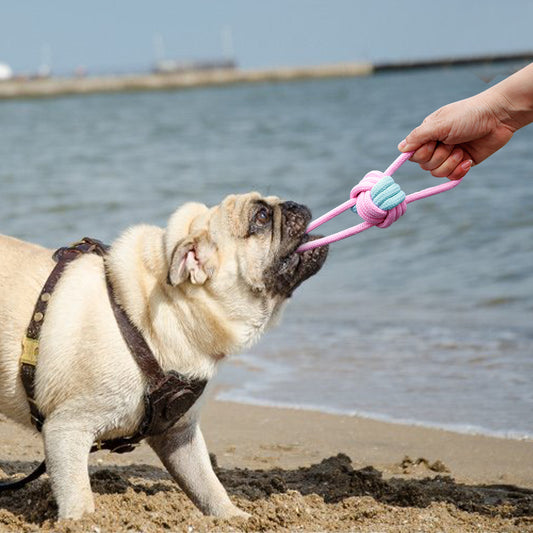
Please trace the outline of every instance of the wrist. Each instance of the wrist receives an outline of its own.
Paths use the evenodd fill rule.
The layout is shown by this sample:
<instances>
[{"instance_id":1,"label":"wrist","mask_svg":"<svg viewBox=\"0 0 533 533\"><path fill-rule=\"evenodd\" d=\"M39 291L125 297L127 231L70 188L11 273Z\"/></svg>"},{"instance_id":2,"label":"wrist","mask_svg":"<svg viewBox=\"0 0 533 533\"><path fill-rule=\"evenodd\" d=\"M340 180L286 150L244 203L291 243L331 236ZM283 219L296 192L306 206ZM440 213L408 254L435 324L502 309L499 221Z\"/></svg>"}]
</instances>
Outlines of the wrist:
<instances>
[{"instance_id":1,"label":"wrist","mask_svg":"<svg viewBox=\"0 0 533 533\"><path fill-rule=\"evenodd\" d=\"M501 122L514 131L518 130L533 121L533 63L496 85L486 91Z\"/></svg>"}]
</instances>

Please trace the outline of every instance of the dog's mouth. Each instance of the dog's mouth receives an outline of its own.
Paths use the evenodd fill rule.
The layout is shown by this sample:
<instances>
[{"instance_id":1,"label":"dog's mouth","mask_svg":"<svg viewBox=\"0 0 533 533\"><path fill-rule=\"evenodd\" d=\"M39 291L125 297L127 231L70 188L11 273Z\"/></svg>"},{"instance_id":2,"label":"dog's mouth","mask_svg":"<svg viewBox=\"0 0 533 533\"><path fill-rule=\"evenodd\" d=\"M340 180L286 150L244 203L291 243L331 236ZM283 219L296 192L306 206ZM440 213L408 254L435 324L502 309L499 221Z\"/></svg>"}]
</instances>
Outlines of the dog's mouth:
<instances>
[{"instance_id":1,"label":"dog's mouth","mask_svg":"<svg viewBox=\"0 0 533 533\"><path fill-rule=\"evenodd\" d=\"M324 263L328 253L328 245L301 252L296 252L296 249L301 245L310 240L314 240L322 236L316 235L306 235L298 244L294 252L280 260L280 268L278 272L278 284L279 292L289 298L293 291L303 282L318 272Z\"/></svg>"},{"instance_id":2,"label":"dog's mouth","mask_svg":"<svg viewBox=\"0 0 533 533\"><path fill-rule=\"evenodd\" d=\"M323 246L302 252L297 252L298 248L306 242L320 238L320 235L310 235L306 233L307 226L311 219L311 213L306 207L287 201L282 207L282 240L286 246L281 251L279 258L265 271L265 283L270 293L286 297L290 297L295 289L304 281L318 272L324 263L328 253L328 246Z\"/></svg>"}]
</instances>

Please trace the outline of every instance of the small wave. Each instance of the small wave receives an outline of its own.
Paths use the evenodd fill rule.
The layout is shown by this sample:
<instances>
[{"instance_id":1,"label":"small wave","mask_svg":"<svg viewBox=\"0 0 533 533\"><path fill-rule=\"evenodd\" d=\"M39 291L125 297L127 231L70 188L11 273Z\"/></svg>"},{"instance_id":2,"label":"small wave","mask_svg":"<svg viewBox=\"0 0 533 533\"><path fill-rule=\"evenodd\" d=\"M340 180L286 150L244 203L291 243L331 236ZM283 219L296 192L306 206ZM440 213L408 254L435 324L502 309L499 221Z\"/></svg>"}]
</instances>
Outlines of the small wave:
<instances>
[{"instance_id":1,"label":"small wave","mask_svg":"<svg viewBox=\"0 0 533 533\"><path fill-rule=\"evenodd\" d=\"M332 415L357 417L386 423L420 427L462 434L486 436L496 438L518 440L533 440L533 434L518 430L495 430L472 424L452 424L423 421L409 418L396 418L385 414L346 409L332 408L325 406L313 404L293 404L289 402L277 402L268 400L253 398L245 395L237 394L231 391L225 390L216 395L217 400L256 406L306 411L314 411Z\"/></svg>"}]
</instances>

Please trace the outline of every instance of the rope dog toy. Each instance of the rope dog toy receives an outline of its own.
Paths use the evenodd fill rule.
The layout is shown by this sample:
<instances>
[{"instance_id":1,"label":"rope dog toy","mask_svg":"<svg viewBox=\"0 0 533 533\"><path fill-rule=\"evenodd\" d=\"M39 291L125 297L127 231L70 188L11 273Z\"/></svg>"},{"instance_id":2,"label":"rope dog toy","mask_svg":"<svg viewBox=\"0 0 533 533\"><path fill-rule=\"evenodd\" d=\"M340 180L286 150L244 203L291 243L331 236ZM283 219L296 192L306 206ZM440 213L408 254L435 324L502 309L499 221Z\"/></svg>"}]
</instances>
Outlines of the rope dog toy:
<instances>
[{"instance_id":1,"label":"rope dog toy","mask_svg":"<svg viewBox=\"0 0 533 533\"><path fill-rule=\"evenodd\" d=\"M311 222L307 229L308 233L350 208L365 221L359 224L325 237L306 242L298 248L296 252L302 252L347 238L375 226L382 228L388 227L402 216L406 211L407 204L422 199L447 191L457 186L462 180L450 181L407 195L393 179L392 174L402 166L414 153L414 151L402 153L384 172L374 170L367 173L363 179L351 190L350 199Z\"/></svg>"}]
</instances>

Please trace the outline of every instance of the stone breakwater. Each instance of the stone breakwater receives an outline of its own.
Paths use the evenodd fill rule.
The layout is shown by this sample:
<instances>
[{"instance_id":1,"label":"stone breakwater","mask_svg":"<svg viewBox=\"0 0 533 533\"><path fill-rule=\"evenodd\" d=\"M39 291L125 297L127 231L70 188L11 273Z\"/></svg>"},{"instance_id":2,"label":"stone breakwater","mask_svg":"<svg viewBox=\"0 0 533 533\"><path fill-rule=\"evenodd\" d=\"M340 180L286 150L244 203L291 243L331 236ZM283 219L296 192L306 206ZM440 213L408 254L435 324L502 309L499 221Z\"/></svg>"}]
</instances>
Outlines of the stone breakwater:
<instances>
[{"instance_id":1,"label":"stone breakwater","mask_svg":"<svg viewBox=\"0 0 533 533\"><path fill-rule=\"evenodd\" d=\"M363 76L373 74L374 68L371 63L343 63L339 64L308 67L280 68L261 70L218 69L180 72L160 74L131 74L131 75L73 78L16 79L0 82L0 99L39 97L48 97L73 94L106 93L132 91L166 90L207 86L219 86L243 83L254 83L284 81L306 79Z\"/></svg>"},{"instance_id":2,"label":"stone breakwater","mask_svg":"<svg viewBox=\"0 0 533 533\"><path fill-rule=\"evenodd\" d=\"M222 68L215 69L179 71L167 73L156 73L121 75L78 77L56 77L36 79L12 79L0 82L0 99L46 97L74 94L109 93L116 92L166 90L211 86L220 86L244 83L279 82L296 80L364 76L386 71L422 69L442 67L478 65L490 65L496 63L514 63L520 67L533 60L533 51L507 54L408 60L376 63L364 62L353 62L303 67L282 67L258 70L246 70Z\"/></svg>"}]
</instances>

